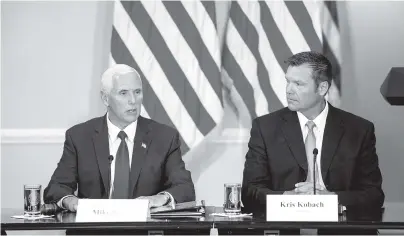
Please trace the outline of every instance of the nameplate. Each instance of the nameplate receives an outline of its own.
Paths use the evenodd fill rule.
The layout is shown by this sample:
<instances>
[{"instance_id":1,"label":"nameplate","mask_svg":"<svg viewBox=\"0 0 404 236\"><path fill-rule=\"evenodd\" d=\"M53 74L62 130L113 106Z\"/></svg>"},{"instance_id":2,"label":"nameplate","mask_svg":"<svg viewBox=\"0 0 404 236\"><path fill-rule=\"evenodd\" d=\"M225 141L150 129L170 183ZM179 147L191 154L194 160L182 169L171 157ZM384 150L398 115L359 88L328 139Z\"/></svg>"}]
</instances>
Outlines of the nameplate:
<instances>
[{"instance_id":1,"label":"nameplate","mask_svg":"<svg viewBox=\"0 0 404 236\"><path fill-rule=\"evenodd\" d=\"M145 222L149 214L149 209L148 205L149 203L147 199L83 199L79 199L77 209L76 222Z\"/></svg>"},{"instance_id":2,"label":"nameplate","mask_svg":"<svg viewBox=\"0 0 404 236\"><path fill-rule=\"evenodd\" d=\"M303 221L307 222L311 221L326 222L338 222L338 195L267 195L267 210L266 208L267 221Z\"/></svg>"}]
</instances>

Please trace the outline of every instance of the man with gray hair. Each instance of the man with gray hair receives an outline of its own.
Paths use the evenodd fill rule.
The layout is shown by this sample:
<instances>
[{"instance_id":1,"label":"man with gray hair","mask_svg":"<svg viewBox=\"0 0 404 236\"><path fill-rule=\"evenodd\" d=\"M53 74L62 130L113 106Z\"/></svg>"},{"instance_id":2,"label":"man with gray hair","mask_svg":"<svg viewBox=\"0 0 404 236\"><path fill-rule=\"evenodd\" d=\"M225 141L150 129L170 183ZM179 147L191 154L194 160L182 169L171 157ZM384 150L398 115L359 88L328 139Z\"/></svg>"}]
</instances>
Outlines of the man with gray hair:
<instances>
[{"instance_id":1,"label":"man with gray hair","mask_svg":"<svg viewBox=\"0 0 404 236\"><path fill-rule=\"evenodd\" d=\"M190 172L186 170L181 154L179 134L175 129L140 116L143 98L142 81L138 71L126 65L118 64L104 71L101 81L101 98L108 111L104 116L95 118L67 129L63 153L47 187L44 191L44 203L56 203L62 208L76 212L79 198L101 199L125 199L144 198L148 199L151 207L174 207L176 203L191 201L195 201L195 191ZM73 194L78 189L77 195Z\"/></svg>"}]
</instances>

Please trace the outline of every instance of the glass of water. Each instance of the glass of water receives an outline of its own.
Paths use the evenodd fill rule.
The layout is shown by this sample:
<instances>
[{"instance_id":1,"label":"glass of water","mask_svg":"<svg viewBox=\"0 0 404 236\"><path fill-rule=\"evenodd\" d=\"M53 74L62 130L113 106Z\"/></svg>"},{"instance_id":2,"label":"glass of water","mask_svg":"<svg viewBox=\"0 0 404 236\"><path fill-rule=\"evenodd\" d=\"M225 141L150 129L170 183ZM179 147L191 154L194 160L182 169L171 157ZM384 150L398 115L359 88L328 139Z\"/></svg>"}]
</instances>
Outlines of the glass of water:
<instances>
[{"instance_id":1,"label":"glass of water","mask_svg":"<svg viewBox=\"0 0 404 236\"><path fill-rule=\"evenodd\" d=\"M227 183L229 184L224 184L224 211L227 213L240 213L241 211L241 184L237 183Z\"/></svg>"},{"instance_id":2,"label":"glass of water","mask_svg":"<svg viewBox=\"0 0 404 236\"><path fill-rule=\"evenodd\" d=\"M24 185L24 214L32 216L40 215L41 199L41 185L37 184L28 184Z\"/></svg>"}]
</instances>

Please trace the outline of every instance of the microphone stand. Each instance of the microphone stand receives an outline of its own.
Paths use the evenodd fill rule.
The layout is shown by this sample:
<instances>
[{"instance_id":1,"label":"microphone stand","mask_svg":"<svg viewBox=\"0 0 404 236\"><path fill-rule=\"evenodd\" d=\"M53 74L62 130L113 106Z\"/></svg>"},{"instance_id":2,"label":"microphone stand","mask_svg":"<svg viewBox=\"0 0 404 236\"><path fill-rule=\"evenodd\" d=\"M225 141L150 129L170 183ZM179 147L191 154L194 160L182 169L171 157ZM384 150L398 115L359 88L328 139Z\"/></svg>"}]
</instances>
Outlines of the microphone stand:
<instances>
[{"instance_id":1,"label":"microphone stand","mask_svg":"<svg viewBox=\"0 0 404 236\"><path fill-rule=\"evenodd\" d=\"M318 149L316 148L314 148L313 153L314 158L313 159L313 185L314 195L316 195L316 160L318 152Z\"/></svg>"}]
</instances>

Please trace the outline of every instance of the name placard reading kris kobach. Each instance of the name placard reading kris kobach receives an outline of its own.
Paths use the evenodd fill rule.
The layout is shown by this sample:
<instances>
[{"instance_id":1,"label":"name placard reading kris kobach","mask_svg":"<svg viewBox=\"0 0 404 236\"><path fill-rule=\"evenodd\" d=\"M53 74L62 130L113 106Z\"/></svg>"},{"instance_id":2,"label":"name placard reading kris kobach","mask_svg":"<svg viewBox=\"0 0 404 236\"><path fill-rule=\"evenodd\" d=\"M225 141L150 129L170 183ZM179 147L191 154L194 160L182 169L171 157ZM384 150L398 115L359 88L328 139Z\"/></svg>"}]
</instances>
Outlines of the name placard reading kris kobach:
<instances>
[{"instance_id":1,"label":"name placard reading kris kobach","mask_svg":"<svg viewBox=\"0 0 404 236\"><path fill-rule=\"evenodd\" d=\"M300 221L337 222L338 220L338 195L267 195L267 221Z\"/></svg>"}]
</instances>

